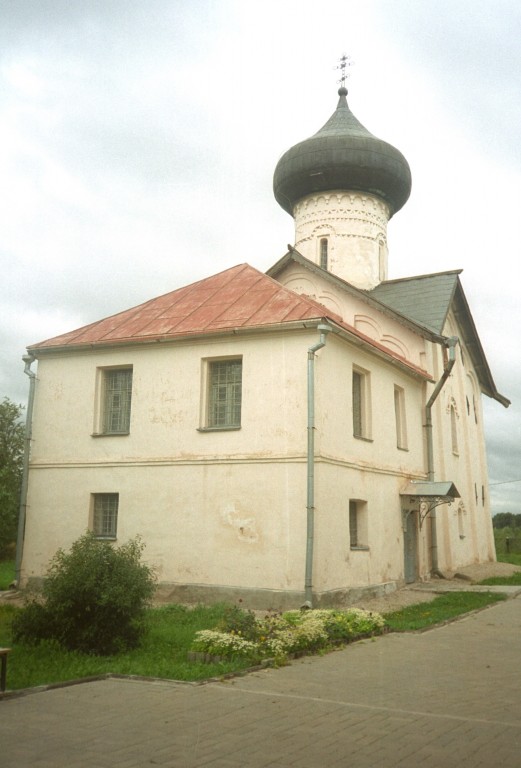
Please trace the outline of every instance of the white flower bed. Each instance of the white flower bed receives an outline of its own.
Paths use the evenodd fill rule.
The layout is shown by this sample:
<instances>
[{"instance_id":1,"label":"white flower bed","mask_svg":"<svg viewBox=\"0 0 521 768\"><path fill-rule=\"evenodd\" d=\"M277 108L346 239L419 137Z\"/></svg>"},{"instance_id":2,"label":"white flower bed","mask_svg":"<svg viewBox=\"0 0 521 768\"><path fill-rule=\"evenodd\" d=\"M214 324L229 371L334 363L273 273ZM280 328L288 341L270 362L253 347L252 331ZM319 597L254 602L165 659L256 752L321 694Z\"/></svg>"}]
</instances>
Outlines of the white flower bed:
<instances>
[{"instance_id":1,"label":"white flower bed","mask_svg":"<svg viewBox=\"0 0 521 768\"><path fill-rule=\"evenodd\" d=\"M244 627L224 632L225 626L215 630L203 630L196 633L193 650L219 657L251 658L253 662L268 657L274 657L279 660L285 659L289 654L311 652L326 648L336 643L347 642L361 636L380 633L386 625L382 615L355 608L346 611L330 610L318 610L290 611L283 614L268 614L263 618L255 618L252 613L234 609L234 627Z\"/></svg>"}]
</instances>

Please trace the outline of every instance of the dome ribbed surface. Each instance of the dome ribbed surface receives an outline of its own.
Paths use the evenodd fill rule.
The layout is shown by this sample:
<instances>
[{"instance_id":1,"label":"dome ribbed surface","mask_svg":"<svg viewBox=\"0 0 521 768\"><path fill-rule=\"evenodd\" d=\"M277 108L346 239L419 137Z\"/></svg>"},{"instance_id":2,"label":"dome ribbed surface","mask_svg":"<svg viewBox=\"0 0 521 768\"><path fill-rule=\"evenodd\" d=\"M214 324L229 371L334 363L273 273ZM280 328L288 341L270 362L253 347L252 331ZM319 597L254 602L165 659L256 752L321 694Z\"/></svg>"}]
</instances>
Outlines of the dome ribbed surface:
<instances>
[{"instance_id":1,"label":"dome ribbed surface","mask_svg":"<svg viewBox=\"0 0 521 768\"><path fill-rule=\"evenodd\" d=\"M406 159L396 148L371 134L357 119L350 110L346 100L347 90L341 87L338 92L340 97L336 110L323 127L311 137L295 145L282 156L275 169L273 185L275 198L284 210L293 215L294 204L308 194L338 190L366 192L380 197L389 204L391 217L405 204L411 192L411 173Z\"/></svg>"}]
</instances>

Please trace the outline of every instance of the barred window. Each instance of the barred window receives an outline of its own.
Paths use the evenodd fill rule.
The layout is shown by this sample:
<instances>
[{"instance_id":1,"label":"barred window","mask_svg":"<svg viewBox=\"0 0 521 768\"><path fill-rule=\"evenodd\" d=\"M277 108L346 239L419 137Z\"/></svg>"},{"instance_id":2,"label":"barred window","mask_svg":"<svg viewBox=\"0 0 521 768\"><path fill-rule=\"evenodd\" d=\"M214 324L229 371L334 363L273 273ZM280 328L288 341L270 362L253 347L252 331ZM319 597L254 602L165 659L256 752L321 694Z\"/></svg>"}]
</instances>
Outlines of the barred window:
<instances>
[{"instance_id":1,"label":"barred window","mask_svg":"<svg viewBox=\"0 0 521 768\"><path fill-rule=\"evenodd\" d=\"M132 368L123 369L108 369L103 372L103 403L102 430L103 434L125 434L129 432L130 428L131 399L132 395Z\"/></svg>"},{"instance_id":2,"label":"barred window","mask_svg":"<svg viewBox=\"0 0 521 768\"><path fill-rule=\"evenodd\" d=\"M234 359L214 361L209 363L209 372L208 381L209 385L208 400L207 427L216 428L241 427L242 374L242 359Z\"/></svg>"},{"instance_id":3,"label":"barred window","mask_svg":"<svg viewBox=\"0 0 521 768\"><path fill-rule=\"evenodd\" d=\"M119 500L119 493L100 493L98 494L93 494L93 517L92 528L96 537L102 539L115 539L117 532L117 523Z\"/></svg>"}]
</instances>

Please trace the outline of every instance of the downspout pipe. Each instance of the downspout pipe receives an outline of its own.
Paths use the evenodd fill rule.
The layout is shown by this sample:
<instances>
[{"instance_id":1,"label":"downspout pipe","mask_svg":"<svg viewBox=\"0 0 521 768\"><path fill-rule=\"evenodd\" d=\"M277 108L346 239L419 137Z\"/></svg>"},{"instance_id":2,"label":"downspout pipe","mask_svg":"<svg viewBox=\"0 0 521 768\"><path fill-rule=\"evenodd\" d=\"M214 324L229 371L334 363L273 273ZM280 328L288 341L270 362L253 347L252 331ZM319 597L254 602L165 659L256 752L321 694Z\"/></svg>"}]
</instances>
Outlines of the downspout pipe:
<instances>
[{"instance_id":1,"label":"downspout pipe","mask_svg":"<svg viewBox=\"0 0 521 768\"><path fill-rule=\"evenodd\" d=\"M17 540L15 564L15 584L20 587L25 528L27 502L28 480L30 454L32 434L32 425L35 385L36 383L36 373L30 369L36 358L30 354L26 354L22 359L25 364L24 372L29 378L29 392L25 427L23 467L18 526Z\"/></svg>"},{"instance_id":2,"label":"downspout pipe","mask_svg":"<svg viewBox=\"0 0 521 768\"><path fill-rule=\"evenodd\" d=\"M308 414L307 427L307 528L305 574L305 604L301 607L312 608L313 602L312 586L313 582L314 521L314 485L315 471L314 452L315 406L314 383L315 353L325 346L327 335L332 329L328 324L322 323L317 326L317 330L320 334L319 341L314 345L308 348L307 379L307 410Z\"/></svg>"},{"instance_id":3,"label":"downspout pipe","mask_svg":"<svg viewBox=\"0 0 521 768\"><path fill-rule=\"evenodd\" d=\"M432 407L451 373L456 360L455 352L456 346L459 342L458 337L453 336L446 339L445 346L448 350L448 357L445 361L443 373L432 393L425 407L426 419L425 423L427 443L427 465L428 481L433 482L435 477L434 468L433 423L432 420ZM436 575L443 576L439 570L438 557L436 514L436 509L431 510L431 537L432 539L431 550L432 572Z\"/></svg>"}]
</instances>

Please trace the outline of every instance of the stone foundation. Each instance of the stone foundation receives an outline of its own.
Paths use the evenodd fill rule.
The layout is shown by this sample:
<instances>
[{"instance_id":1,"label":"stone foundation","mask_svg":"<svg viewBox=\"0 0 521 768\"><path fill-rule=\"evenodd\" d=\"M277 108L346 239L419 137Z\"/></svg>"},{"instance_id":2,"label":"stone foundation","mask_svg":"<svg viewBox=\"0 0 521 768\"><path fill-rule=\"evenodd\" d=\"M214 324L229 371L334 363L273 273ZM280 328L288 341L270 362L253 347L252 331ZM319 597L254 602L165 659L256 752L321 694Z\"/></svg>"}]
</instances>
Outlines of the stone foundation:
<instances>
[{"instance_id":1,"label":"stone foundation","mask_svg":"<svg viewBox=\"0 0 521 768\"><path fill-rule=\"evenodd\" d=\"M156 593L156 603L213 604L223 602L234 604L246 609L281 611L301 608L305 601L305 591L256 589L226 586L168 583L159 583ZM313 593L313 608L346 608L366 599L382 597L395 591L399 585L394 581L381 584L339 589Z\"/></svg>"}]
</instances>

